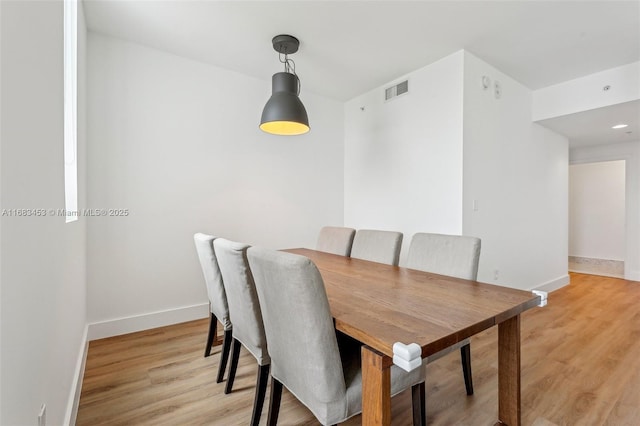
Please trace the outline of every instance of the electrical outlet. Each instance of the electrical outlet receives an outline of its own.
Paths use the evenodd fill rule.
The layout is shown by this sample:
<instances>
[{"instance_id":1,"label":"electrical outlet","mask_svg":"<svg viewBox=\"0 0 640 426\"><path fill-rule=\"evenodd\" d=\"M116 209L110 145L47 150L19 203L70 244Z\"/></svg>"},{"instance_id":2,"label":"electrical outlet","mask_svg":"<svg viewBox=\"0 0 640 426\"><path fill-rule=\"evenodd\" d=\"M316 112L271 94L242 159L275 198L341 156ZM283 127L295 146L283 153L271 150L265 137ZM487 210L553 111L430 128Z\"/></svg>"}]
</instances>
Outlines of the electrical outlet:
<instances>
[{"instance_id":1,"label":"electrical outlet","mask_svg":"<svg viewBox=\"0 0 640 426\"><path fill-rule=\"evenodd\" d=\"M497 281L499 278L499 271L500 270L496 269L494 271L494 281Z\"/></svg>"},{"instance_id":2,"label":"electrical outlet","mask_svg":"<svg viewBox=\"0 0 640 426\"><path fill-rule=\"evenodd\" d=\"M38 426L46 426L46 404L42 404L40 411L38 415Z\"/></svg>"}]
</instances>

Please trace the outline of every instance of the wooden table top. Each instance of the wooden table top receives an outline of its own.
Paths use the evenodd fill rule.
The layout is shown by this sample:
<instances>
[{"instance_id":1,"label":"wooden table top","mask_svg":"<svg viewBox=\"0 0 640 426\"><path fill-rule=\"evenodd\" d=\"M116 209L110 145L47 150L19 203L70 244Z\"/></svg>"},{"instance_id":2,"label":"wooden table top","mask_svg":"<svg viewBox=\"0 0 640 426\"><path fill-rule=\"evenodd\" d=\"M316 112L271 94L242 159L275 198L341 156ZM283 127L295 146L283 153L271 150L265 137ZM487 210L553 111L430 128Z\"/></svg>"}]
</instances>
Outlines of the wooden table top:
<instances>
[{"instance_id":1,"label":"wooden table top","mask_svg":"<svg viewBox=\"0 0 640 426\"><path fill-rule=\"evenodd\" d=\"M323 278L336 328L388 356L393 357L393 344L397 342L418 344L422 349L422 358L426 357L536 306L540 298L530 292L377 263L306 249L290 249L284 251L309 257L317 266Z\"/></svg>"}]
</instances>

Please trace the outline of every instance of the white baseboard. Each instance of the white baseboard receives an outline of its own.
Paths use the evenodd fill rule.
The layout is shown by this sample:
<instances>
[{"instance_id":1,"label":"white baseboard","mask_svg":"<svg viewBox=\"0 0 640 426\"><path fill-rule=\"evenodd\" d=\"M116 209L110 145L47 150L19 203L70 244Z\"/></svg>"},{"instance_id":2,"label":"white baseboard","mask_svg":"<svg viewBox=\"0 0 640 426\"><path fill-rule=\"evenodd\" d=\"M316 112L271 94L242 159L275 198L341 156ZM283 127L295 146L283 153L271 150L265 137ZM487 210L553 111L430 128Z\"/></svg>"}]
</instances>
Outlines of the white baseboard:
<instances>
[{"instance_id":1,"label":"white baseboard","mask_svg":"<svg viewBox=\"0 0 640 426\"><path fill-rule=\"evenodd\" d=\"M627 280L636 281L640 281L640 271L628 271L625 276L626 281Z\"/></svg>"},{"instance_id":2,"label":"white baseboard","mask_svg":"<svg viewBox=\"0 0 640 426\"><path fill-rule=\"evenodd\" d=\"M584 270L577 268L572 268L568 271L572 272L590 275L594 275L606 277L622 279L630 281L640 281L640 272L636 271L630 271L625 273L624 277L618 275L614 275L600 272L595 272L588 270Z\"/></svg>"},{"instance_id":3,"label":"white baseboard","mask_svg":"<svg viewBox=\"0 0 640 426\"><path fill-rule=\"evenodd\" d=\"M600 272L595 272L591 270L576 268L569 268L569 272L580 273L578 274L594 275L604 277L615 278L620 279L624 279L622 276Z\"/></svg>"},{"instance_id":4,"label":"white baseboard","mask_svg":"<svg viewBox=\"0 0 640 426\"><path fill-rule=\"evenodd\" d=\"M72 384L68 400L65 416L64 425L73 426L76 424L77 415L82 386L88 347L88 326L85 326L81 341Z\"/></svg>"},{"instance_id":5,"label":"white baseboard","mask_svg":"<svg viewBox=\"0 0 640 426\"><path fill-rule=\"evenodd\" d=\"M530 290L539 290L548 292L552 292L570 284L570 278L568 274L555 279L542 284Z\"/></svg>"},{"instance_id":6,"label":"white baseboard","mask_svg":"<svg viewBox=\"0 0 640 426\"><path fill-rule=\"evenodd\" d=\"M196 305L128 317L105 321L86 324L81 341L74 376L65 414L64 425L73 426L76 421L88 350L89 341L169 325L209 317L209 304L205 303Z\"/></svg>"},{"instance_id":7,"label":"white baseboard","mask_svg":"<svg viewBox=\"0 0 640 426\"><path fill-rule=\"evenodd\" d=\"M88 341L104 338L176 324L208 317L209 313L209 307L208 303L200 304L127 317L92 323L88 324Z\"/></svg>"}]
</instances>

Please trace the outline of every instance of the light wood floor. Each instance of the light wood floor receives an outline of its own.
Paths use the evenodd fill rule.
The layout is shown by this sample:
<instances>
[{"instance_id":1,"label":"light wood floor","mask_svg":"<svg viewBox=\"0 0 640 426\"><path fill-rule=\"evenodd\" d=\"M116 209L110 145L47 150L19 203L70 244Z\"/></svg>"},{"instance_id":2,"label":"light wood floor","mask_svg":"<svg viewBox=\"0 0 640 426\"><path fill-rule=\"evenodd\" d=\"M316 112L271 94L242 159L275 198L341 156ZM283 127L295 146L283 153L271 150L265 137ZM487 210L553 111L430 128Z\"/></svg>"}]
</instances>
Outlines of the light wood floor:
<instances>
[{"instance_id":1,"label":"light wood floor","mask_svg":"<svg viewBox=\"0 0 640 426\"><path fill-rule=\"evenodd\" d=\"M569 425L640 425L640 282L571 273L571 285L550 294L548 307L529 310L522 317L522 394L523 424L536 426ZM163 328L90 342L77 421L77 425L247 425L250 419L257 367L254 359L245 351L241 357L232 394L223 395L224 384L215 384L220 347L207 359L203 355L208 321L201 320ZM429 425L493 425L497 417L497 331L495 327L471 339L472 363L475 395L466 397L458 352L450 354L427 367L427 419ZM318 425L312 414L284 389L279 425ZM410 391L395 397L392 404L393 425L411 425L411 404ZM362 419L358 415L343 424L358 425ZM266 423L267 397L261 423Z\"/></svg>"}]
</instances>

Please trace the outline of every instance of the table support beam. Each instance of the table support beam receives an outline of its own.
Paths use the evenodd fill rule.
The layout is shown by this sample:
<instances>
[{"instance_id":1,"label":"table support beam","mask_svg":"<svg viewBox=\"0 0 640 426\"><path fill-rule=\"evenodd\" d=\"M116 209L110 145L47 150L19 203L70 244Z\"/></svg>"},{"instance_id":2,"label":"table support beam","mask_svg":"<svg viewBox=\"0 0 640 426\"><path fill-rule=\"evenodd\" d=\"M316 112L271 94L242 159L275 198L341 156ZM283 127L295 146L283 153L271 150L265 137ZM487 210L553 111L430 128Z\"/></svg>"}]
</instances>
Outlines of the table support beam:
<instances>
[{"instance_id":1,"label":"table support beam","mask_svg":"<svg viewBox=\"0 0 640 426\"><path fill-rule=\"evenodd\" d=\"M372 425L389 426L391 422L390 374L390 368L392 364L392 359L364 345L361 350L362 364L362 408L363 406L362 421L362 425Z\"/></svg>"},{"instance_id":2,"label":"table support beam","mask_svg":"<svg viewBox=\"0 0 640 426\"><path fill-rule=\"evenodd\" d=\"M498 402L499 420L500 424L504 424L510 426L521 426L521 388L520 365L521 361L520 344L520 316L516 315L498 325L498 359L499 369L498 373L499 383Z\"/></svg>"}]
</instances>

